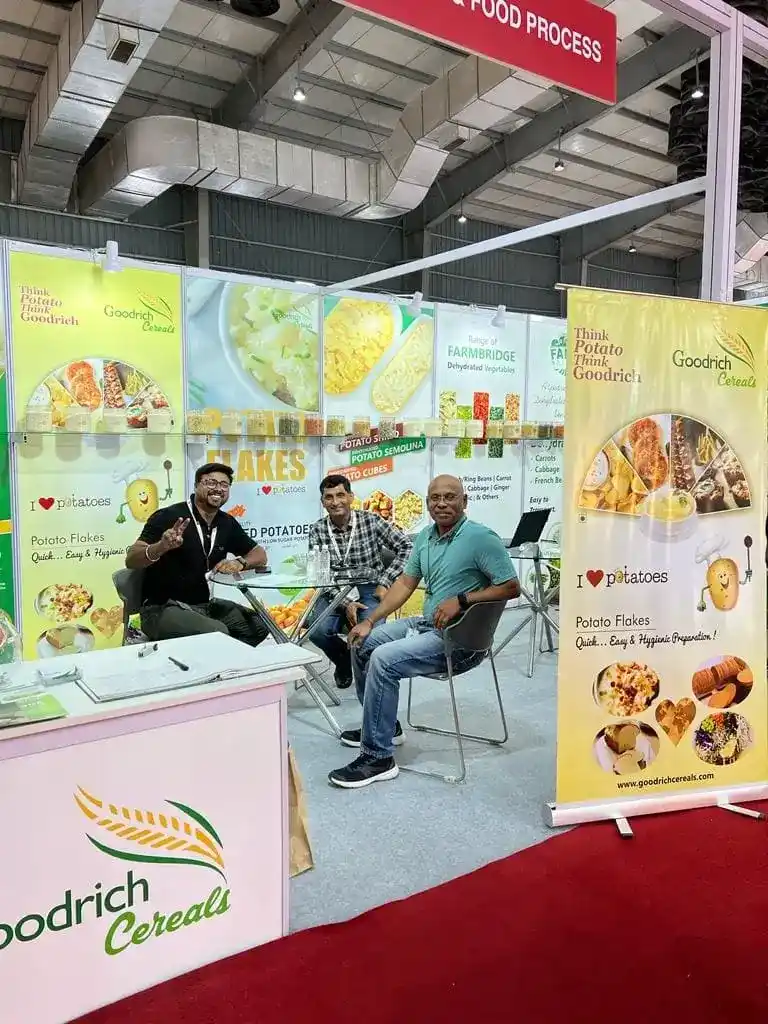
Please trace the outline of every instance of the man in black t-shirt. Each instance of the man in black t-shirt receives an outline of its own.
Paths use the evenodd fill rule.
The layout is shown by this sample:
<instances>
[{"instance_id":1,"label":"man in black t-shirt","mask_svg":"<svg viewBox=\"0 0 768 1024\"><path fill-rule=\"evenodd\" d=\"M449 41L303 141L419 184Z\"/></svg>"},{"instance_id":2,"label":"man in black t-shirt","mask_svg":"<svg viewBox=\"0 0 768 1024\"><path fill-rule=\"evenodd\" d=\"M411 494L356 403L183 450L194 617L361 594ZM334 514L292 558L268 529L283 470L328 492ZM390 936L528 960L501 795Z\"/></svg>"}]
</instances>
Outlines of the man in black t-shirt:
<instances>
[{"instance_id":1,"label":"man in black t-shirt","mask_svg":"<svg viewBox=\"0 0 768 1024\"><path fill-rule=\"evenodd\" d=\"M188 500L157 511L147 521L138 540L128 550L125 564L130 569L143 570L141 621L142 629L151 640L162 640L217 631L226 633L253 646L265 639L267 630L251 610L233 602L212 598L207 575L210 571L231 573L266 565L266 552L249 537L235 519L220 508L228 499L233 473L229 466L210 462L195 472L195 490Z\"/></svg>"}]
</instances>

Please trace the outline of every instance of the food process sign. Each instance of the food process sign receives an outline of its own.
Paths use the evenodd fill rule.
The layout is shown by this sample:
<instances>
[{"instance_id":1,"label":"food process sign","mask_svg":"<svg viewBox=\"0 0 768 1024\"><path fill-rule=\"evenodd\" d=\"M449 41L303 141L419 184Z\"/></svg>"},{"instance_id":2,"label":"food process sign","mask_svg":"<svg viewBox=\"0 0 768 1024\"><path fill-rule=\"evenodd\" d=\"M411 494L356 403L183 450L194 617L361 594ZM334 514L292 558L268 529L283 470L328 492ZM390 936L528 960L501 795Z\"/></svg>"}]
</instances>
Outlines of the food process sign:
<instances>
[{"instance_id":1,"label":"food process sign","mask_svg":"<svg viewBox=\"0 0 768 1024\"><path fill-rule=\"evenodd\" d=\"M426 3L414 3L409 0L340 0L345 4L505 65L534 73L574 91L611 104L616 103L616 16L610 12L584 0L434 0Z\"/></svg>"}]
</instances>

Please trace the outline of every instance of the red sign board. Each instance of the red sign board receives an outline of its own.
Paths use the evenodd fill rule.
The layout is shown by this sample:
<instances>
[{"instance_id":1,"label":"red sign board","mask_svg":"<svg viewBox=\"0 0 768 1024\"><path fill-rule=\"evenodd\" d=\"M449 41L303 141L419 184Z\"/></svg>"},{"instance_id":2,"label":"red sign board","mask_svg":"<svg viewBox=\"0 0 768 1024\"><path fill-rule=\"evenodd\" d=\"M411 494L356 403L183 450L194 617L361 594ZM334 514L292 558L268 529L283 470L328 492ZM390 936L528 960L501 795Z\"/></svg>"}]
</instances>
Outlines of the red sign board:
<instances>
[{"instance_id":1,"label":"red sign board","mask_svg":"<svg viewBox=\"0 0 768 1024\"><path fill-rule=\"evenodd\" d=\"M372 14L448 44L511 67L531 72L566 88L612 104L616 102L616 16L586 0L419 0L340 0L344 5Z\"/></svg>"}]
</instances>

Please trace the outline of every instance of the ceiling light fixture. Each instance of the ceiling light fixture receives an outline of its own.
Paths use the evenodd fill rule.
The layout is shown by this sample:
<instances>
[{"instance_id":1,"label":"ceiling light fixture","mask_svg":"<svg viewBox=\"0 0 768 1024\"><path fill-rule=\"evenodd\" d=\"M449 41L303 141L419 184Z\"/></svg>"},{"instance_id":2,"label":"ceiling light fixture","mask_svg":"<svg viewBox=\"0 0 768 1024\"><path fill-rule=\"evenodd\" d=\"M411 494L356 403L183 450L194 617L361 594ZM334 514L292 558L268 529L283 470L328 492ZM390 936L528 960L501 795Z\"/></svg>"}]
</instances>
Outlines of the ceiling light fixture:
<instances>
[{"instance_id":1,"label":"ceiling light fixture","mask_svg":"<svg viewBox=\"0 0 768 1024\"><path fill-rule=\"evenodd\" d=\"M103 271L111 273L118 272L122 269L119 254L118 243L115 241L106 241L104 256L101 264Z\"/></svg>"},{"instance_id":2,"label":"ceiling light fixture","mask_svg":"<svg viewBox=\"0 0 768 1024\"><path fill-rule=\"evenodd\" d=\"M464 210L464 200L462 196L459 214L457 220L460 225L465 225L468 220Z\"/></svg>"},{"instance_id":3,"label":"ceiling light fixture","mask_svg":"<svg viewBox=\"0 0 768 1024\"><path fill-rule=\"evenodd\" d=\"M630 245L628 249L628 252L633 255L637 253L637 249L634 243L630 243Z\"/></svg>"},{"instance_id":4,"label":"ceiling light fixture","mask_svg":"<svg viewBox=\"0 0 768 1024\"><path fill-rule=\"evenodd\" d=\"M302 87L300 83L297 83L293 93L293 100L296 102L304 102L306 99L306 94Z\"/></svg>"},{"instance_id":5,"label":"ceiling light fixture","mask_svg":"<svg viewBox=\"0 0 768 1024\"><path fill-rule=\"evenodd\" d=\"M695 66L695 73L696 77L695 86L691 94L691 98L695 100L699 100L704 98L705 93L700 81L700 63L699 65L700 54L697 52Z\"/></svg>"},{"instance_id":6,"label":"ceiling light fixture","mask_svg":"<svg viewBox=\"0 0 768 1024\"><path fill-rule=\"evenodd\" d=\"M504 328L506 325L506 305L499 305L491 321L491 326L498 328Z\"/></svg>"},{"instance_id":7,"label":"ceiling light fixture","mask_svg":"<svg viewBox=\"0 0 768 1024\"><path fill-rule=\"evenodd\" d=\"M559 132L558 142L557 157L554 164L554 172L559 173L565 170L565 164L562 158L562 131Z\"/></svg>"},{"instance_id":8,"label":"ceiling light fixture","mask_svg":"<svg viewBox=\"0 0 768 1024\"><path fill-rule=\"evenodd\" d=\"M415 291L410 302L406 308L406 312L411 316L418 316L421 312L423 300L423 293L420 291Z\"/></svg>"}]
</instances>

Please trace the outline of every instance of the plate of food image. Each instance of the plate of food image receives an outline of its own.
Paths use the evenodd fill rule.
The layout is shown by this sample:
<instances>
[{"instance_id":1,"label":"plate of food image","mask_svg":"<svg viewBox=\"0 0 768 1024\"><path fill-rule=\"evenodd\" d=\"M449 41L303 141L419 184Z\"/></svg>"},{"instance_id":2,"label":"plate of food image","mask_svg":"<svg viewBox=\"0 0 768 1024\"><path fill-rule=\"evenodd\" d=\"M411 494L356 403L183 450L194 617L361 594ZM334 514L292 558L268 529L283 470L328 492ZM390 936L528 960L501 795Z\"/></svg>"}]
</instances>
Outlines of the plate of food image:
<instances>
[{"instance_id":1,"label":"plate of food image","mask_svg":"<svg viewBox=\"0 0 768 1024\"><path fill-rule=\"evenodd\" d=\"M369 496L363 500L362 505L363 510L370 512L389 522L392 522L394 511L394 503L392 498L386 493L378 489L371 492Z\"/></svg>"},{"instance_id":2,"label":"plate of food image","mask_svg":"<svg viewBox=\"0 0 768 1024\"><path fill-rule=\"evenodd\" d=\"M372 300L350 296L341 298L326 315L324 325L324 388L327 395L339 396L350 395L362 386L376 365L390 352L395 342L401 335L403 323L401 310L396 304L381 300ZM385 394L377 392L377 400L386 405Z\"/></svg>"},{"instance_id":3,"label":"plate of food image","mask_svg":"<svg viewBox=\"0 0 768 1024\"><path fill-rule=\"evenodd\" d=\"M705 661L692 676L692 690L695 698L711 708L723 710L742 702L751 694L754 681L753 672L744 660L732 655L725 655Z\"/></svg>"},{"instance_id":4,"label":"plate of food image","mask_svg":"<svg viewBox=\"0 0 768 1024\"><path fill-rule=\"evenodd\" d=\"M577 505L580 510L641 516L640 531L653 540L667 542L689 539L696 531L700 517L715 513L735 512L752 506L753 498L745 469L740 459L719 432L704 422L676 412L647 414L617 430L595 455L583 479Z\"/></svg>"},{"instance_id":5,"label":"plate of food image","mask_svg":"<svg viewBox=\"0 0 768 1024\"><path fill-rule=\"evenodd\" d=\"M734 511L750 507L752 503L751 491L741 462L729 446L724 446L718 453L713 461L692 490L698 513L704 515L721 512Z\"/></svg>"},{"instance_id":6,"label":"plate of food image","mask_svg":"<svg viewBox=\"0 0 768 1024\"><path fill-rule=\"evenodd\" d=\"M74 624L68 624L62 626L54 627L41 634L37 642L37 652L39 657L43 659L66 655L85 653L93 650L95 645L94 633L90 629Z\"/></svg>"},{"instance_id":7,"label":"plate of food image","mask_svg":"<svg viewBox=\"0 0 768 1024\"><path fill-rule=\"evenodd\" d=\"M604 771L619 775L635 774L644 770L655 761L660 749L660 740L656 731L651 727L643 723L632 721L624 721L613 725L607 726L598 733L593 746L594 753L599 765Z\"/></svg>"},{"instance_id":8,"label":"plate of food image","mask_svg":"<svg viewBox=\"0 0 768 1024\"><path fill-rule=\"evenodd\" d=\"M124 411L128 430L147 428L147 415L153 410L170 408L170 403L160 387L144 372L131 364L116 359L84 358L64 364L47 375L31 396L29 407L50 405L54 429L66 428L67 413L71 410L85 412L90 418L92 426L100 422L105 411Z\"/></svg>"},{"instance_id":9,"label":"plate of food image","mask_svg":"<svg viewBox=\"0 0 768 1024\"><path fill-rule=\"evenodd\" d=\"M669 456L669 439L670 417L665 415L643 417L623 428L613 439L649 492L653 493L668 484L670 467Z\"/></svg>"},{"instance_id":10,"label":"plate of food image","mask_svg":"<svg viewBox=\"0 0 768 1024\"><path fill-rule=\"evenodd\" d=\"M232 370L256 398L277 400L278 406L316 412L319 408L319 393L320 343L317 323L320 300L317 295L257 284L240 284L228 283L222 291L219 319L219 328L222 345Z\"/></svg>"},{"instance_id":11,"label":"plate of food image","mask_svg":"<svg viewBox=\"0 0 768 1024\"><path fill-rule=\"evenodd\" d=\"M35 609L41 616L58 625L63 625L74 621L86 614L93 604L93 595L81 584L73 583L51 584L42 590L35 599Z\"/></svg>"},{"instance_id":12,"label":"plate of food image","mask_svg":"<svg viewBox=\"0 0 768 1024\"><path fill-rule=\"evenodd\" d=\"M706 716L694 732L693 744L696 755L707 764L718 766L726 766L734 763L753 745L754 739L751 726L742 715L729 711L722 711Z\"/></svg>"},{"instance_id":13,"label":"plate of food image","mask_svg":"<svg viewBox=\"0 0 768 1024\"><path fill-rule=\"evenodd\" d=\"M422 518L424 514L425 506L424 499L413 490L407 489L394 499L394 524L406 532L411 531Z\"/></svg>"},{"instance_id":14,"label":"plate of food image","mask_svg":"<svg viewBox=\"0 0 768 1024\"><path fill-rule=\"evenodd\" d=\"M640 523L641 532L653 540L668 542L686 540L696 532L698 525L695 500L689 492L666 487L652 495L643 507L643 516Z\"/></svg>"},{"instance_id":15,"label":"plate of food image","mask_svg":"<svg viewBox=\"0 0 768 1024\"><path fill-rule=\"evenodd\" d=\"M617 717L628 718L641 714L647 710L659 696L660 682L657 673L646 664L633 661L616 663L606 666L598 675L593 686L593 695L597 705L609 714Z\"/></svg>"}]
</instances>

